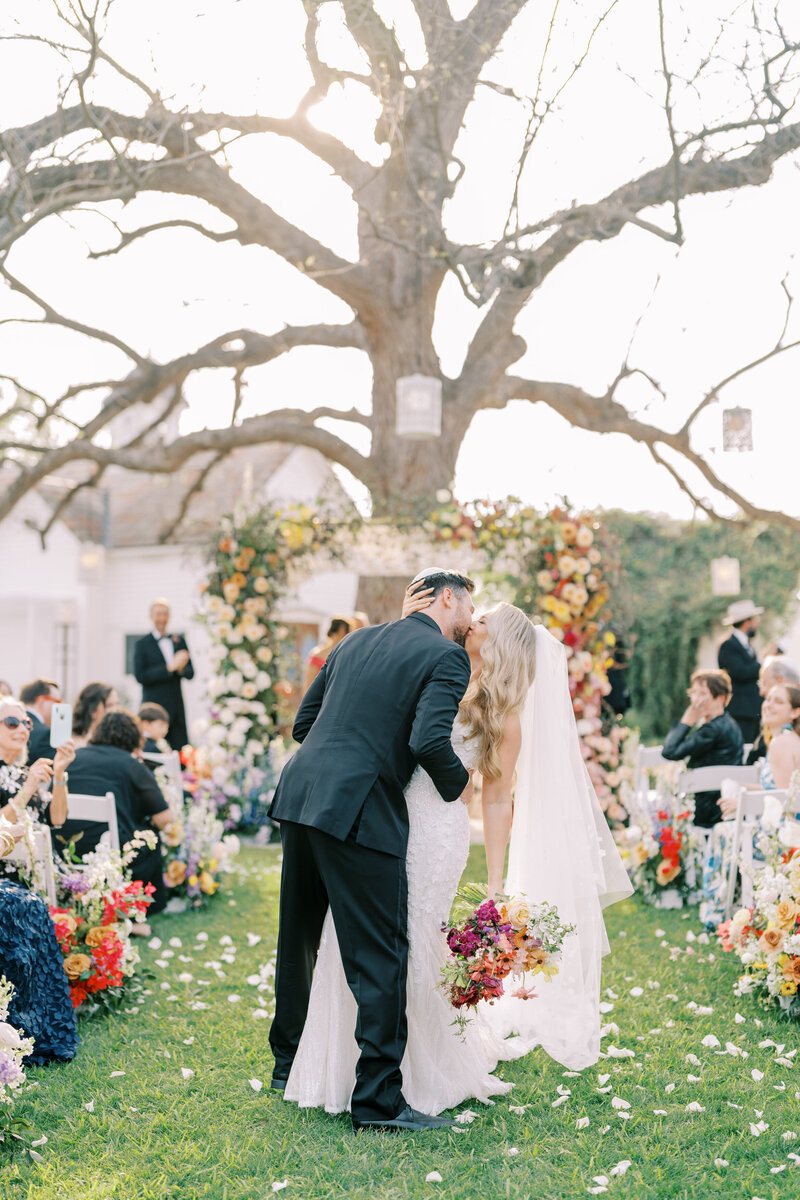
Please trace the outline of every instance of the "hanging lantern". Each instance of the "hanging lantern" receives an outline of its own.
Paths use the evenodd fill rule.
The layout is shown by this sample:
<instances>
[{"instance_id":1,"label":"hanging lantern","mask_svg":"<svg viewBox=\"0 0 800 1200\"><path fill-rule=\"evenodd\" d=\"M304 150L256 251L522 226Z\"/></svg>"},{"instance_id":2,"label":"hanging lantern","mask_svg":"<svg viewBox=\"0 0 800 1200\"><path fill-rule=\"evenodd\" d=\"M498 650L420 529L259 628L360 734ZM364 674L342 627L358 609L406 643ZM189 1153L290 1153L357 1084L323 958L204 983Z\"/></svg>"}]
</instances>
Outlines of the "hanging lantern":
<instances>
[{"instance_id":1,"label":"hanging lantern","mask_svg":"<svg viewBox=\"0 0 800 1200\"><path fill-rule=\"evenodd\" d=\"M723 451L753 451L752 430L752 410L744 408L737 407L723 410Z\"/></svg>"},{"instance_id":2,"label":"hanging lantern","mask_svg":"<svg viewBox=\"0 0 800 1200\"><path fill-rule=\"evenodd\" d=\"M714 595L729 596L738 595L741 589L740 580L740 568L739 559L725 556L711 561L711 569L712 591Z\"/></svg>"},{"instance_id":3,"label":"hanging lantern","mask_svg":"<svg viewBox=\"0 0 800 1200\"><path fill-rule=\"evenodd\" d=\"M441 436L442 399L442 383L440 379L417 374L397 379L396 390L396 432L398 436L410 439L421 440L434 439Z\"/></svg>"}]
</instances>

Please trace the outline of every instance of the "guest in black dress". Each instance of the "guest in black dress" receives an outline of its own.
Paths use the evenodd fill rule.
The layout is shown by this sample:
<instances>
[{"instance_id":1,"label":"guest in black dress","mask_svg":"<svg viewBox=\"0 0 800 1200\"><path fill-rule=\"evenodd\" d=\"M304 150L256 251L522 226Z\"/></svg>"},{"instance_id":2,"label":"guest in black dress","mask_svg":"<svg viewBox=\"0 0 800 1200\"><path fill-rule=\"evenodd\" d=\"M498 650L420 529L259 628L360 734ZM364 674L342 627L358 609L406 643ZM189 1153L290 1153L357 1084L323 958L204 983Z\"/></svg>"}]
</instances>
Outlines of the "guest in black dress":
<instances>
[{"instance_id":1,"label":"guest in black dress","mask_svg":"<svg viewBox=\"0 0 800 1200\"><path fill-rule=\"evenodd\" d=\"M137 830L161 830L172 820L168 805L151 772L134 754L139 751L142 741L142 731L137 718L122 708L106 714L95 731L88 746L77 751L70 775L70 788L74 794L104 795L109 791L114 793L121 846L128 842ZM164 908L167 898L164 877L160 840L152 851L144 847L131 864L132 878L154 886L153 903L148 912L157 912ZM63 834L68 839L79 833L83 836L75 843L80 858L96 847L106 827L99 823L70 820L65 823Z\"/></svg>"},{"instance_id":2,"label":"guest in black dress","mask_svg":"<svg viewBox=\"0 0 800 1200\"><path fill-rule=\"evenodd\" d=\"M77 1026L61 952L47 903L22 883L16 870L3 871L12 865L4 861L24 831L18 817L24 808L55 823L66 810L66 766L74 752L70 744L58 749L54 764L40 759L29 768L18 765L26 756L31 722L21 702L4 697L0 701L0 828L0 970L14 986L15 994L10 1005L8 1022L36 1041L29 1062L68 1061L74 1057L78 1043ZM51 777L54 785L52 799L43 800L38 788Z\"/></svg>"},{"instance_id":3,"label":"guest in black dress","mask_svg":"<svg viewBox=\"0 0 800 1200\"><path fill-rule=\"evenodd\" d=\"M688 758L688 769L721 765L742 765L743 741L739 724L725 711L731 695L731 682L726 672L717 670L698 670L693 673L689 693L690 703L680 719L671 729L664 742L661 755L666 759L675 761ZM722 819L718 792L695 793L695 825L708 828Z\"/></svg>"}]
</instances>

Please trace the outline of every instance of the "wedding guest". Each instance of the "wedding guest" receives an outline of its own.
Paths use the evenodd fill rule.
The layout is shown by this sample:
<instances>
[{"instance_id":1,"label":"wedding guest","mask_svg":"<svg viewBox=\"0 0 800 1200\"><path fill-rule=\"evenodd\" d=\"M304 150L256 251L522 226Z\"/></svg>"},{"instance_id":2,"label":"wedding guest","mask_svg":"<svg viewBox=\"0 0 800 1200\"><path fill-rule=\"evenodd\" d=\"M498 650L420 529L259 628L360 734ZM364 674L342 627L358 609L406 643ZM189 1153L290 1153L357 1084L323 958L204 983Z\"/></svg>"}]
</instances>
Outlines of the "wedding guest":
<instances>
[{"instance_id":1,"label":"wedding guest","mask_svg":"<svg viewBox=\"0 0 800 1200\"><path fill-rule=\"evenodd\" d=\"M143 750L147 754L157 753L161 754L170 752L171 748L167 740L167 735L169 727L169 715L163 706L151 702L141 706L137 714L145 740Z\"/></svg>"},{"instance_id":2,"label":"wedding guest","mask_svg":"<svg viewBox=\"0 0 800 1200\"><path fill-rule=\"evenodd\" d=\"M74 1058L79 1040L75 1012L72 1005L63 956L58 943L47 903L33 892L8 878L3 878L0 871L0 969L16 990L9 1007L8 1024L35 1040L34 1049L27 1061L38 1065L51 1061L68 1061ZM24 826L0 821L0 866L23 835Z\"/></svg>"},{"instance_id":3,"label":"wedding guest","mask_svg":"<svg viewBox=\"0 0 800 1200\"><path fill-rule=\"evenodd\" d=\"M106 713L119 707L119 700L117 692L113 686L100 682L92 682L83 687L74 704L73 717L73 738L77 748L85 747L89 742L94 732Z\"/></svg>"},{"instance_id":4,"label":"wedding guest","mask_svg":"<svg viewBox=\"0 0 800 1200\"><path fill-rule=\"evenodd\" d=\"M159 598L151 604L150 613L153 631L137 641L134 650L134 675L142 687L142 703L154 702L164 707L169 715L168 739L171 748L180 750L189 741L181 685L183 679L191 680L194 676L194 669L184 637L167 633L171 612L169 602Z\"/></svg>"},{"instance_id":5,"label":"wedding guest","mask_svg":"<svg viewBox=\"0 0 800 1200\"><path fill-rule=\"evenodd\" d=\"M764 660L761 667L758 681L759 693L763 701L772 686L778 683L784 683L796 686L800 685L800 673L792 662L783 655L768 655ZM757 740L748 754L746 762L751 765L765 758L767 753L767 745L764 737L763 720L763 705L762 707L762 727Z\"/></svg>"},{"instance_id":6,"label":"wedding guest","mask_svg":"<svg viewBox=\"0 0 800 1200\"><path fill-rule=\"evenodd\" d=\"M29 761L33 763L38 758L54 758L55 750L50 743L50 729L53 704L61 701L59 685L50 679L39 678L22 687L20 697L32 722L32 728L28 748Z\"/></svg>"},{"instance_id":7,"label":"wedding guest","mask_svg":"<svg viewBox=\"0 0 800 1200\"><path fill-rule=\"evenodd\" d=\"M327 631L325 641L316 646L311 652L307 660L303 682L303 690L306 692L317 676L332 650L351 630L350 622L346 618L339 616L333 616L331 620Z\"/></svg>"},{"instance_id":8,"label":"wedding guest","mask_svg":"<svg viewBox=\"0 0 800 1200\"><path fill-rule=\"evenodd\" d=\"M721 623L731 627L731 635L718 647L718 667L728 673L732 686L732 695L729 706L729 715L734 718L740 727L744 743L752 744L756 742L760 728L761 706L758 684L760 664L751 643L758 630L759 618L764 609L755 605L752 600L744 599L731 603Z\"/></svg>"},{"instance_id":9,"label":"wedding guest","mask_svg":"<svg viewBox=\"0 0 800 1200\"><path fill-rule=\"evenodd\" d=\"M766 760L761 771L761 785L766 790L788 788L793 774L800 769L800 687L785 682L772 685L765 698L762 713L765 739L768 747Z\"/></svg>"},{"instance_id":10,"label":"wedding guest","mask_svg":"<svg viewBox=\"0 0 800 1200\"><path fill-rule=\"evenodd\" d=\"M68 780L67 768L75 759L75 746L70 740L56 750L53 758L39 758L26 766L32 722L22 702L12 697L1 697L0 702L0 816L12 824L17 824L24 813L28 811L35 821L58 829L66 820L68 808ZM6 873L19 878L16 868L6 863Z\"/></svg>"},{"instance_id":11,"label":"wedding guest","mask_svg":"<svg viewBox=\"0 0 800 1200\"><path fill-rule=\"evenodd\" d=\"M134 754L139 750L142 739L141 726L133 714L119 708L105 714L94 732L88 746L78 750L70 774L72 792L100 796L111 790L114 795L121 846L129 841L137 830L161 830L171 821L170 809L151 772ZM161 848L159 840L154 849L143 848L131 864L132 878L153 884L155 890L148 913L160 912L166 904ZM76 848L81 857L96 847L106 827L98 822L70 821L65 822L63 834L67 839L80 832ZM144 926L136 932L146 932Z\"/></svg>"},{"instance_id":12,"label":"wedding guest","mask_svg":"<svg viewBox=\"0 0 800 1200\"><path fill-rule=\"evenodd\" d=\"M662 751L663 758L674 761L688 759L687 765L689 769L715 765L741 765L743 748L742 735L739 726L726 710L731 696L731 681L726 672L718 670L697 670L692 675L688 694L690 702L680 719L672 728L665 739ZM694 825L709 828L722 819L718 791L695 793Z\"/></svg>"}]
</instances>

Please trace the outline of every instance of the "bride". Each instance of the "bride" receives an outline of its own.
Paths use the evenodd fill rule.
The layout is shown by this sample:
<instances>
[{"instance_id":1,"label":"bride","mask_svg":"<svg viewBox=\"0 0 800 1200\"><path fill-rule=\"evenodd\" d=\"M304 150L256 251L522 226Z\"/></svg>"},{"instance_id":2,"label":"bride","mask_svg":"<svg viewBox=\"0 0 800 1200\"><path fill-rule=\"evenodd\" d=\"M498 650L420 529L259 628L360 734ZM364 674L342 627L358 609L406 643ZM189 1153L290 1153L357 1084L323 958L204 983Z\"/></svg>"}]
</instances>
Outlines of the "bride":
<instances>
[{"instance_id":1,"label":"bride","mask_svg":"<svg viewBox=\"0 0 800 1200\"><path fill-rule=\"evenodd\" d=\"M454 1012L438 985L447 950L442 933L469 853L469 816L465 805L444 803L429 777L418 767L405 792L409 815L407 862L409 951L407 999L408 1039L402 1066L403 1094L413 1109L436 1114L469 1098L485 1100L512 1087L491 1074L500 1060L518 1058L538 1044L565 1066L578 1070L597 1061L600 1047L600 959L608 949L601 907L630 895L632 890L585 770L571 706L564 647L516 607L502 603L473 623L466 640L472 675L452 732L454 749L468 769L480 772L489 893L502 892L504 858L510 838L507 892L557 904L561 918L576 925L577 933L565 941L559 976L538 988L538 998L527 1001L504 996L492 1006L480 1004L462 1037L453 1024ZM322 1107L333 1113L348 1110L359 1052L355 1038L356 1004L345 978L330 910L324 925L305 1026L283 1096L303 1107ZM406 599L402 616L427 606L424 592Z\"/></svg>"}]
</instances>

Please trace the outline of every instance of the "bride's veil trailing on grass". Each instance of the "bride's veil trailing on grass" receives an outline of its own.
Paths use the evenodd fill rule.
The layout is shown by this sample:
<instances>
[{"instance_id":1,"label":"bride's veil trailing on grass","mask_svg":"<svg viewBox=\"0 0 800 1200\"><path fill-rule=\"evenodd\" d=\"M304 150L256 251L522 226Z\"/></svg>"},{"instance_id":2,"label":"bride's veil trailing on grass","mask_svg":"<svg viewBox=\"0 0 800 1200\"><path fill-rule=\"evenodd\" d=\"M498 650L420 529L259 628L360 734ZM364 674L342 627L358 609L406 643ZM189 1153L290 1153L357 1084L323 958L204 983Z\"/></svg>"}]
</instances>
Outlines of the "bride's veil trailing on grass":
<instances>
[{"instance_id":1,"label":"bride's veil trailing on grass","mask_svg":"<svg viewBox=\"0 0 800 1200\"><path fill-rule=\"evenodd\" d=\"M518 767L506 889L509 895L526 894L531 901L555 903L562 919L576 925L576 933L565 940L560 971L549 983L541 975L535 980L536 998L525 1001L506 995L493 1006L491 1018L503 1034L518 1033L531 1047L540 1044L550 1056L571 1069L582 1069L598 1061L600 1049L600 986L602 957L609 949L603 918L603 907L630 896L633 891L585 767L569 692L566 654L563 645L541 626L536 627L536 675L522 711L522 743Z\"/></svg>"}]
</instances>

